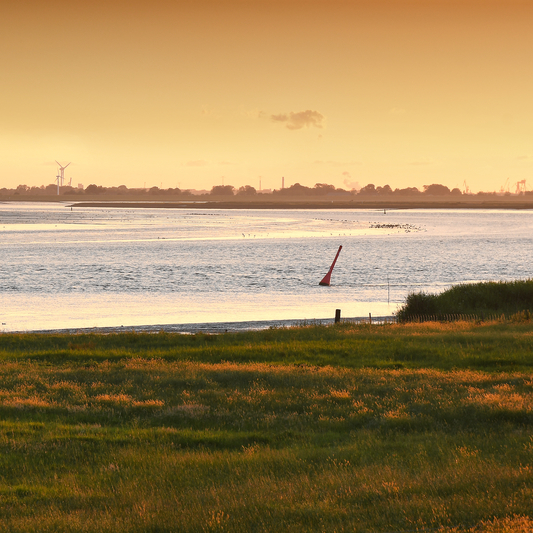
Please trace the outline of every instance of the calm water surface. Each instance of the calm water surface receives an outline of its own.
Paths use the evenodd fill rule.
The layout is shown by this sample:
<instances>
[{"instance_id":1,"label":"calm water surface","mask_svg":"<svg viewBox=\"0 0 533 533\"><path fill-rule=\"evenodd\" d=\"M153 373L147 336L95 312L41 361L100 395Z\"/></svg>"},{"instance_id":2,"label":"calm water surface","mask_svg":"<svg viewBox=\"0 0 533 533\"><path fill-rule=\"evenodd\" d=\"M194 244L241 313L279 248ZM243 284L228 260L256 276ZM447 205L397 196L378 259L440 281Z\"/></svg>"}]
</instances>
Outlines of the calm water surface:
<instances>
[{"instance_id":1,"label":"calm water surface","mask_svg":"<svg viewBox=\"0 0 533 533\"><path fill-rule=\"evenodd\" d=\"M345 317L393 315L410 291L440 292L455 283L532 278L533 211L455 210L319 211L146 209L116 208L71 208L64 204L0 204L0 331L267 320L331 318L339 307ZM318 287L341 243L342 250L329 287Z\"/></svg>"}]
</instances>

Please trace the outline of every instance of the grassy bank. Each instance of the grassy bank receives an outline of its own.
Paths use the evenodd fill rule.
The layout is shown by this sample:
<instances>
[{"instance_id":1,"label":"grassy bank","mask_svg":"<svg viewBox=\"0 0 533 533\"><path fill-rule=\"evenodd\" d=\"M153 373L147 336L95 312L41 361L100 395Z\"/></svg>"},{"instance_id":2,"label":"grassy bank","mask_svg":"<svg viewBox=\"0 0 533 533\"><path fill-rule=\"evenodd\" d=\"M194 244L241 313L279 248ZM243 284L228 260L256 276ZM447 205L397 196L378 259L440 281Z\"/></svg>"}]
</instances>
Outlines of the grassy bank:
<instances>
[{"instance_id":1,"label":"grassy bank","mask_svg":"<svg viewBox=\"0 0 533 533\"><path fill-rule=\"evenodd\" d=\"M533 279L504 282L483 282L471 284L462 284L454 286L440 294L414 293L409 294L404 305L399 311L397 315L400 321L418 320L424 317L445 317L449 315L473 315L478 317L499 316L511 317L515 314L517 319L524 318L530 319L533 309Z\"/></svg>"},{"instance_id":2,"label":"grassy bank","mask_svg":"<svg viewBox=\"0 0 533 533\"><path fill-rule=\"evenodd\" d=\"M349 324L221 335L124 334L110 335L0 335L0 445L0 531L409 531L442 529L448 531L531 531L533 487L533 324L504 322L481 326L474 323L370 326Z\"/></svg>"}]
</instances>

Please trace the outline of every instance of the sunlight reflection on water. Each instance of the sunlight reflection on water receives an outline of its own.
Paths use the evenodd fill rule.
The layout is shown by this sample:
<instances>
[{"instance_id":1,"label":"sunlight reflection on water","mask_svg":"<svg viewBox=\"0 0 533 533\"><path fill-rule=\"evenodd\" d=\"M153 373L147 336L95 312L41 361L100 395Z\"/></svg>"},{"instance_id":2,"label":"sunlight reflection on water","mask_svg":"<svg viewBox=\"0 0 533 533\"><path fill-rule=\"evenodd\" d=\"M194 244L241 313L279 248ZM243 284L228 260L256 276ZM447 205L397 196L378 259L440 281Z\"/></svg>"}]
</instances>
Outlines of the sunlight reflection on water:
<instances>
[{"instance_id":1,"label":"sunlight reflection on water","mask_svg":"<svg viewBox=\"0 0 533 533\"><path fill-rule=\"evenodd\" d=\"M336 308L341 308L343 316L391 315L410 291L439 292L458 282L526 278L531 276L530 257L533 250L533 215L532 211L408 210L384 212L364 210L342 211L309 210L295 211L254 210L126 209L69 208L60 204L0 204L0 279L1 331L107 326L260 320L332 318ZM331 287L318 287L318 282L327 271L340 243L344 246L333 275Z\"/></svg>"}]
</instances>

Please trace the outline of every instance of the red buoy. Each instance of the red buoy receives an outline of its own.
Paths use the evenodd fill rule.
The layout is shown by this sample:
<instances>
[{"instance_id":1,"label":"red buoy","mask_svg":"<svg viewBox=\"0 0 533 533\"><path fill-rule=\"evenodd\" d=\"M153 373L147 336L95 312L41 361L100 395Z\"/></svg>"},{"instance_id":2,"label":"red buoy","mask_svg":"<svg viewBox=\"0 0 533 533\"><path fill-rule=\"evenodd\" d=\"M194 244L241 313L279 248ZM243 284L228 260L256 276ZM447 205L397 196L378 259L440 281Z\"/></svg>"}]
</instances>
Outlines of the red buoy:
<instances>
[{"instance_id":1,"label":"red buoy","mask_svg":"<svg viewBox=\"0 0 533 533\"><path fill-rule=\"evenodd\" d=\"M342 248L342 245L340 245L336 255L327 274L326 275L319 283L319 285L326 286L330 286L331 275L339 255Z\"/></svg>"}]
</instances>

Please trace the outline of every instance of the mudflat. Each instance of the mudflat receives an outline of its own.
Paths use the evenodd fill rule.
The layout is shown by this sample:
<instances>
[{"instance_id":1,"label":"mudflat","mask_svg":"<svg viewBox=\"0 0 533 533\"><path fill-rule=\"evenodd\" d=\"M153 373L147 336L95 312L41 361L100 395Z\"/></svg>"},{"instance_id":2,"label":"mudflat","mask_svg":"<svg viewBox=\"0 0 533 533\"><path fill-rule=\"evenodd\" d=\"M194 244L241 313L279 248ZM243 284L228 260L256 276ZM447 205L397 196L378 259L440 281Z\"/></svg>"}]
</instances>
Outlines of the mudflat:
<instances>
[{"instance_id":1,"label":"mudflat","mask_svg":"<svg viewBox=\"0 0 533 533\"><path fill-rule=\"evenodd\" d=\"M524 196L508 197L491 196L485 197L452 198L447 197L415 198L402 199L390 197L346 200L311 200L307 198L282 200L274 199L256 199L250 200L228 199L203 199L178 201L174 200L162 201L132 200L93 200L77 201L71 204L72 207L163 208L208 209L282 209L286 210L299 209L337 209L341 210L356 209L457 209L533 209L533 197Z\"/></svg>"},{"instance_id":2,"label":"mudflat","mask_svg":"<svg viewBox=\"0 0 533 533\"><path fill-rule=\"evenodd\" d=\"M69 207L165 208L208 209L370 209L488 209L533 209L533 194L503 195L492 194L431 196L424 194L410 196L388 195L345 195L329 197L289 196L283 197L267 194L260 194L250 197L208 195L204 196L154 195L147 194L119 195L115 194L79 195L67 194L56 196L8 195L0 196L0 202L68 202Z\"/></svg>"}]
</instances>

